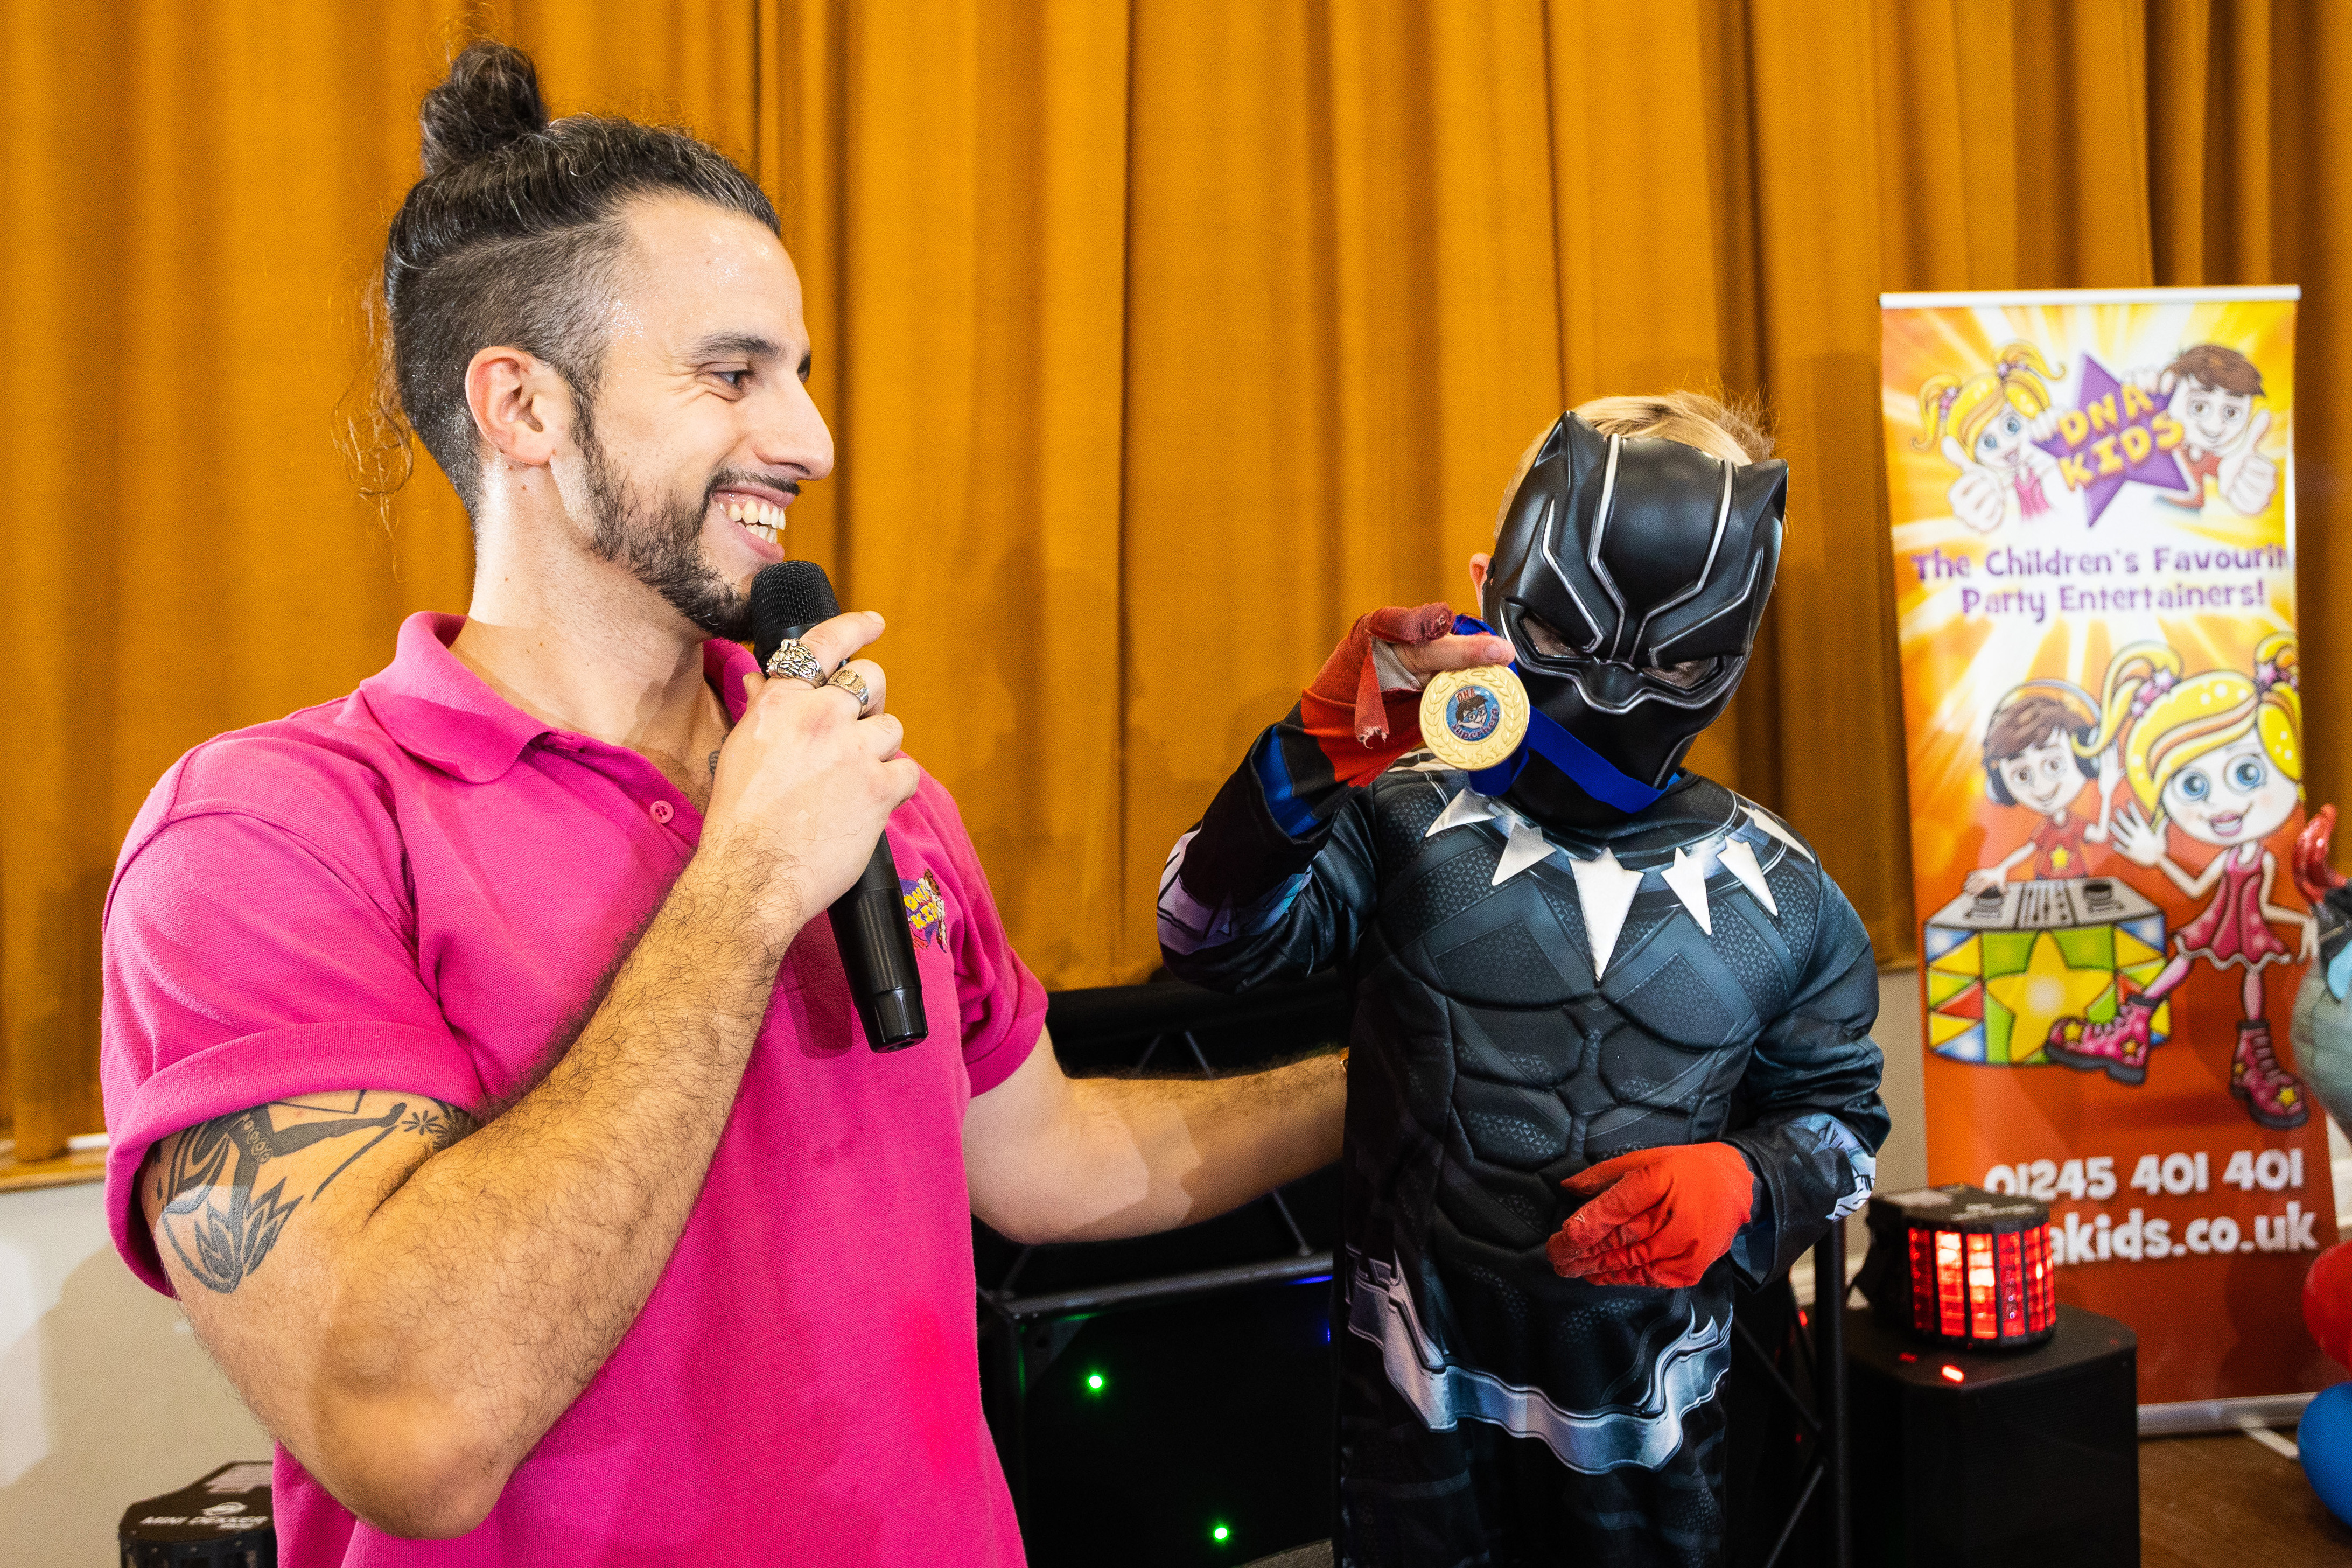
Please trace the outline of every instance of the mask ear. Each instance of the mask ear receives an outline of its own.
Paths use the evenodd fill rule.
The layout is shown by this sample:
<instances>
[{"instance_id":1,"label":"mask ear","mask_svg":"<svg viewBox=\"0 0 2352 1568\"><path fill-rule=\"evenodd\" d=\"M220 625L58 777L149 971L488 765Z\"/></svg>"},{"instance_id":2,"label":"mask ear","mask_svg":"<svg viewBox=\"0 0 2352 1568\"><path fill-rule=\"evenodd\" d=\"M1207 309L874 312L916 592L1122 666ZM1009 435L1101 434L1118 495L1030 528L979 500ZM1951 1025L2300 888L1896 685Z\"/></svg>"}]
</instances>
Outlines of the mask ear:
<instances>
[{"instance_id":1,"label":"mask ear","mask_svg":"<svg viewBox=\"0 0 2352 1568\"><path fill-rule=\"evenodd\" d=\"M1498 631L1504 631L1502 613L1507 592L1523 579L1527 563L1536 548L1536 534L1549 513L1546 498L1559 498L1563 509L1570 502L1579 477L1598 473L1606 458L1607 441L1574 414L1563 413L1550 428L1506 504L1480 605L1481 616Z\"/></svg>"},{"instance_id":2,"label":"mask ear","mask_svg":"<svg viewBox=\"0 0 2352 1568\"><path fill-rule=\"evenodd\" d=\"M1570 426L1573 425L1591 432L1574 414L1563 413L1551 428L1529 468L1530 473L1535 468L1556 459L1567 450L1570 438Z\"/></svg>"},{"instance_id":3,"label":"mask ear","mask_svg":"<svg viewBox=\"0 0 2352 1568\"><path fill-rule=\"evenodd\" d=\"M1588 473L1598 473L1605 464L1609 439L1573 412L1562 415L1547 441L1543 458L1564 455L1571 461L1570 480Z\"/></svg>"},{"instance_id":4,"label":"mask ear","mask_svg":"<svg viewBox=\"0 0 2352 1568\"><path fill-rule=\"evenodd\" d=\"M1734 507L1751 530L1751 538L1767 527L1778 531L1784 518L1788 474L1787 464L1774 458L1741 466L1734 471L1733 492Z\"/></svg>"}]
</instances>

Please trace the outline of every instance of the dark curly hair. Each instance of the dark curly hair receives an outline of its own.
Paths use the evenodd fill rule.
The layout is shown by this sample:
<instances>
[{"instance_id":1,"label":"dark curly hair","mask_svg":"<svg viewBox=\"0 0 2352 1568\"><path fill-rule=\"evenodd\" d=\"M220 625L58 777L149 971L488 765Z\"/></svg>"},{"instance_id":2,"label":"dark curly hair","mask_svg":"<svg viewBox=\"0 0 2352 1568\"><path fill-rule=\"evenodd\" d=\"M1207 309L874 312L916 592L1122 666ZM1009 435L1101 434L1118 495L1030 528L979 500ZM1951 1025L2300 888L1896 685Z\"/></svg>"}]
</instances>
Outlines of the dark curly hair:
<instances>
[{"instance_id":1,"label":"dark curly hair","mask_svg":"<svg viewBox=\"0 0 2352 1568\"><path fill-rule=\"evenodd\" d=\"M484 346L513 345L545 362L563 376L587 420L605 348L600 305L625 237L620 212L632 198L673 192L695 196L781 231L774 207L755 183L725 155L685 130L585 114L551 121L530 57L505 44L485 40L465 48L420 107L424 173L390 225L381 277L391 342L390 374L401 410L471 511L478 499L481 452L463 385L467 365Z\"/></svg>"}]
</instances>

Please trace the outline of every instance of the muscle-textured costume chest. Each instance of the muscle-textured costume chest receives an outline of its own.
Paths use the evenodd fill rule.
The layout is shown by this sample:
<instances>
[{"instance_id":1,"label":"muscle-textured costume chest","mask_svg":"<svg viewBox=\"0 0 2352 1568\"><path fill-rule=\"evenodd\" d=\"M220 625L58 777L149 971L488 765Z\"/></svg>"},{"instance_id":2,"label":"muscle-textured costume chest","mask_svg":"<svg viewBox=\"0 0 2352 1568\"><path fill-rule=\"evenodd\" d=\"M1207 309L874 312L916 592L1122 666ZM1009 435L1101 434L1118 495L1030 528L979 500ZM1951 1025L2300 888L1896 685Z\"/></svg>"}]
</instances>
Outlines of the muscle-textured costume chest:
<instances>
[{"instance_id":1,"label":"muscle-textured costume chest","mask_svg":"<svg viewBox=\"0 0 2352 1568\"><path fill-rule=\"evenodd\" d=\"M1723 1405L1736 1277L1760 1285L1867 1194L1873 1148L1885 1132L1877 1049L1867 1037L1877 990L1866 934L1807 846L1776 818L1708 781L1686 776L1648 808L1593 830L1540 826L1447 770L1408 758L1368 784L1340 787L1287 720L1266 733L1171 858L1160 899L1163 952L1179 975L1233 989L1339 963L1353 982L1341 1242L1335 1261L1343 1564L1553 1562L1699 1568L1720 1561ZM1633 1150L1708 1142L1737 1147L1754 1174L1752 1217L1692 1286L1607 1287L1554 1271L1543 1246L1572 1209L1563 1178Z\"/></svg>"},{"instance_id":2,"label":"muscle-textured costume chest","mask_svg":"<svg viewBox=\"0 0 2352 1568\"><path fill-rule=\"evenodd\" d=\"M1465 789L1458 773L1398 768L1369 791L1378 904L1359 956L1360 1010L1384 1017L1377 1047L1397 1068L1402 1113L1444 1152L1435 1201L1461 1233L1511 1250L1537 1250L1565 1216L1559 1183L1585 1166L1632 1150L1711 1140L1721 1134L1758 1035L1789 1007L1811 947L1820 901L1818 868L1778 823L1719 786L1697 779L1605 839L1538 827Z\"/></svg>"}]
</instances>

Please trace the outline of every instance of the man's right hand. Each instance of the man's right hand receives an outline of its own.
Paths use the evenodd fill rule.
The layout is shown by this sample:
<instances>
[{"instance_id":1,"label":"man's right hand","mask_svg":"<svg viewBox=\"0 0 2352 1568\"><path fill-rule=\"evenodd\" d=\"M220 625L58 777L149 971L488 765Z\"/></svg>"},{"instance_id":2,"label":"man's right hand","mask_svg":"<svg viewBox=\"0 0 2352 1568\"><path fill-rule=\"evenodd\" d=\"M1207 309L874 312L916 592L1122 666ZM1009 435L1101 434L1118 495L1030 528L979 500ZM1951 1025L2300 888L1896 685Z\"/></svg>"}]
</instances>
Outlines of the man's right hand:
<instances>
[{"instance_id":1,"label":"man's right hand","mask_svg":"<svg viewBox=\"0 0 2352 1568\"><path fill-rule=\"evenodd\" d=\"M882 636L884 620L871 612L852 612L819 624L799 640L830 670L847 662L866 682L870 700L862 712L853 694L840 687L812 688L803 679L746 676L747 706L720 751L697 866L742 879L762 939L780 954L804 923L848 889L867 863L891 812L917 791L919 765L899 752L904 731L899 721L882 710L887 681L880 666L850 657Z\"/></svg>"}]
</instances>

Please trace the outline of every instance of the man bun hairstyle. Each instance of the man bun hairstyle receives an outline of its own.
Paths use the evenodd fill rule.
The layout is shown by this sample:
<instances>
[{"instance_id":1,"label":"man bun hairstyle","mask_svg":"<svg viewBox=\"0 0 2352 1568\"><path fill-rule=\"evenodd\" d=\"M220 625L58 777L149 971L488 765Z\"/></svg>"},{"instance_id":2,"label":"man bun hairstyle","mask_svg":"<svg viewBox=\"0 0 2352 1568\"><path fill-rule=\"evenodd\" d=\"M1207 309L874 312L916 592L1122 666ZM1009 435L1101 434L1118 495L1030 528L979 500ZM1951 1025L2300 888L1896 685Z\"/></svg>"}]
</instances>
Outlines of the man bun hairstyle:
<instances>
[{"instance_id":1,"label":"man bun hairstyle","mask_svg":"<svg viewBox=\"0 0 2352 1568\"><path fill-rule=\"evenodd\" d=\"M423 166L428 178L485 156L510 143L548 129L551 120L540 89L535 66L526 54L507 46L485 41L467 48L453 62L447 79L427 92L420 107Z\"/></svg>"},{"instance_id":2,"label":"man bun hairstyle","mask_svg":"<svg viewBox=\"0 0 2352 1568\"><path fill-rule=\"evenodd\" d=\"M633 199L673 193L699 198L781 231L773 205L741 168L688 131L589 114L551 120L530 58L507 44L482 40L464 49L419 107L424 175L411 190L389 228L382 272L383 307L389 326L391 378L401 411L472 512L479 497L481 447L464 389L467 368L476 353L493 344L516 346L555 368L572 391L584 439L605 345L603 302L626 240L621 209Z\"/></svg>"}]
</instances>

